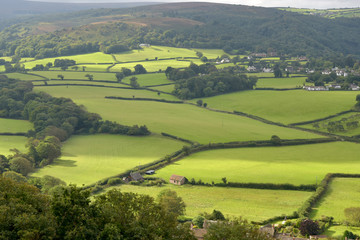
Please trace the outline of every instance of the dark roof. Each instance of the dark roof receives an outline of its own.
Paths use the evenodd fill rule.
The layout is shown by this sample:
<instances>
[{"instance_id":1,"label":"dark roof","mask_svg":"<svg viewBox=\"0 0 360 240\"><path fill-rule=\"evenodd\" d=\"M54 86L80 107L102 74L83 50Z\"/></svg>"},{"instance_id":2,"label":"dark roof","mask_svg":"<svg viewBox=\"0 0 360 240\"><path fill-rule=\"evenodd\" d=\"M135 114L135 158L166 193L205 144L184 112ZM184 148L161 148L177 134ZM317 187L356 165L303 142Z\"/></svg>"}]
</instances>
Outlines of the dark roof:
<instances>
[{"instance_id":1,"label":"dark roof","mask_svg":"<svg viewBox=\"0 0 360 240\"><path fill-rule=\"evenodd\" d=\"M179 181L181 181L186 177L177 175L172 175L170 178L170 180Z\"/></svg>"},{"instance_id":2,"label":"dark roof","mask_svg":"<svg viewBox=\"0 0 360 240\"><path fill-rule=\"evenodd\" d=\"M139 172L134 172L130 173L130 175L132 179L132 180L136 181L140 181L144 179L143 178Z\"/></svg>"}]
</instances>

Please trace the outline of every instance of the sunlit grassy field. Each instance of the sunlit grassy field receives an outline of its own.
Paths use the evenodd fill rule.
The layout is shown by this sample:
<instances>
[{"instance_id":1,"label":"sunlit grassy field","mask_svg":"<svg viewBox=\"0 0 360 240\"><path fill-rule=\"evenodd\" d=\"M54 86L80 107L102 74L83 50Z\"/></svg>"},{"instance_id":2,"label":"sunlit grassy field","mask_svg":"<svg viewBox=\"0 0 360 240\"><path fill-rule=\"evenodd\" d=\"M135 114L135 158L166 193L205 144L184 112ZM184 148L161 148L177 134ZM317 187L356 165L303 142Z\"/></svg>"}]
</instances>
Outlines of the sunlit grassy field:
<instances>
[{"instance_id":1,"label":"sunlit grassy field","mask_svg":"<svg viewBox=\"0 0 360 240\"><path fill-rule=\"evenodd\" d=\"M27 121L23 120L8 119L0 118L0 133L24 133L33 128L33 124Z\"/></svg>"},{"instance_id":2,"label":"sunlit grassy field","mask_svg":"<svg viewBox=\"0 0 360 240\"><path fill-rule=\"evenodd\" d=\"M302 77L298 78L262 78L258 79L256 86L258 88L291 88L302 87L305 82L306 78L307 77Z\"/></svg>"},{"instance_id":3,"label":"sunlit grassy field","mask_svg":"<svg viewBox=\"0 0 360 240\"><path fill-rule=\"evenodd\" d=\"M296 146L278 147L248 148L235 149L213 150L194 154L157 171L156 176L167 179L173 174L181 175L190 179L201 180L208 183L215 182L221 182L222 177L226 177L228 181L234 182L279 183L288 183L297 185L306 184L314 184L321 181L327 173L333 173L337 172L346 173L358 173L360 170L358 153L360 148L358 144L352 143L337 142L335 143L328 143Z\"/></svg>"},{"instance_id":4,"label":"sunlit grassy field","mask_svg":"<svg viewBox=\"0 0 360 240\"><path fill-rule=\"evenodd\" d=\"M168 184L162 187L143 187L128 185L122 185L117 188L124 192L133 192L141 194L146 194L156 198L160 191L167 189L174 190L184 201L186 205L186 216L195 217L201 213L206 212L210 213L215 209L220 211L227 217L238 217L240 216L251 221L259 221L283 214L288 215L297 210L302 204L311 194L310 192L292 191L283 191L261 190L252 189L230 188L207 187L191 186L186 185L182 186L176 186Z\"/></svg>"},{"instance_id":5,"label":"sunlit grassy field","mask_svg":"<svg viewBox=\"0 0 360 240\"><path fill-rule=\"evenodd\" d=\"M134 67L138 64L140 64L149 72L156 72L160 70L165 71L169 66L175 68L184 68L189 66L191 62L193 62L197 64L202 64L202 62L198 59L193 59L189 60L168 60L148 61L127 63L125 63L117 64L109 70L112 72L120 72L122 67L128 68L134 71Z\"/></svg>"},{"instance_id":6,"label":"sunlit grassy field","mask_svg":"<svg viewBox=\"0 0 360 240\"><path fill-rule=\"evenodd\" d=\"M35 72L31 72L42 76L43 76L49 79L61 79L57 76L59 75L63 75L64 76L64 80L71 79L79 79L88 80L88 78L84 76L88 74L94 75L93 76L94 80L100 81L103 80L108 81L112 81L116 82L117 81L115 73L89 73L80 71L76 72L70 71L37 71Z\"/></svg>"},{"instance_id":7,"label":"sunlit grassy field","mask_svg":"<svg viewBox=\"0 0 360 240\"><path fill-rule=\"evenodd\" d=\"M173 83L172 81L168 80L165 74L166 73L151 73L153 74L149 74L135 75L129 76L123 79L122 82L130 84L130 78L135 77L137 78L137 82L138 82L140 86L148 86L164 84Z\"/></svg>"},{"instance_id":8,"label":"sunlit grassy field","mask_svg":"<svg viewBox=\"0 0 360 240\"><path fill-rule=\"evenodd\" d=\"M312 213L312 217L316 218L320 218L322 215L327 216L332 216L336 222L343 223L346 219L344 212L345 208L356 207L360 207L360 179L356 178L335 178L331 183L329 188L322 200L315 208Z\"/></svg>"},{"instance_id":9,"label":"sunlit grassy field","mask_svg":"<svg viewBox=\"0 0 360 240\"><path fill-rule=\"evenodd\" d=\"M25 151L25 144L27 143L27 139L26 137L18 136L1 136L0 134L0 155L4 155L6 156L10 154L11 154L10 149L14 149L15 148L21 151Z\"/></svg>"},{"instance_id":10,"label":"sunlit grassy field","mask_svg":"<svg viewBox=\"0 0 360 240\"><path fill-rule=\"evenodd\" d=\"M355 91L336 91L312 92L303 90L281 91L265 91L257 90L255 91L242 91L203 99L204 102L207 102L209 107L219 109L230 111L239 111L255 115L277 122L287 123L286 124L312 120L325 117L342 111L349 110L356 104L355 98L358 93Z\"/></svg>"},{"instance_id":11,"label":"sunlit grassy field","mask_svg":"<svg viewBox=\"0 0 360 240\"><path fill-rule=\"evenodd\" d=\"M52 164L37 171L32 176L41 177L47 175L53 176L61 179L68 183L72 183L80 185L94 183L102 179L122 173L137 166L155 161L165 156L182 148L184 143L159 136L135 137L120 135L106 135L103 134L99 135L74 136L64 143L61 158Z\"/></svg>"},{"instance_id":12,"label":"sunlit grassy field","mask_svg":"<svg viewBox=\"0 0 360 240\"><path fill-rule=\"evenodd\" d=\"M51 81L47 81L46 85L44 81L39 81L33 82L33 84L34 86L48 86L60 84L82 85L84 84L89 85L100 85L108 87L116 87L127 88L131 88L131 87L127 85L114 82L114 83L103 82L99 82L83 80L49 80Z\"/></svg>"},{"instance_id":13,"label":"sunlit grassy field","mask_svg":"<svg viewBox=\"0 0 360 240\"><path fill-rule=\"evenodd\" d=\"M7 73L8 78L12 78L25 81L39 80L43 80L43 78L41 78L41 77L28 74L16 73ZM36 73L37 75L37 72Z\"/></svg>"},{"instance_id":14,"label":"sunlit grassy field","mask_svg":"<svg viewBox=\"0 0 360 240\"><path fill-rule=\"evenodd\" d=\"M171 93L174 89L174 85L166 85L164 86L151 87L149 88L153 89L166 92L169 93Z\"/></svg>"},{"instance_id":15,"label":"sunlit grassy field","mask_svg":"<svg viewBox=\"0 0 360 240\"><path fill-rule=\"evenodd\" d=\"M79 104L83 104L89 111L98 113L105 119L110 120L129 125L137 124L141 125L145 125L152 131L160 133L164 132L202 143L256 140L266 140L275 134L285 139L304 138L315 138L320 136L310 133L266 124L251 119L233 115L214 112L188 104L173 104L156 102L140 101L129 101L105 99L104 96L139 97L155 98L171 100L177 100L174 96L164 94L158 95L154 92L139 90L109 89L102 88L69 86L68 88L64 87L43 87L35 89L38 91L45 91L56 97L64 97L71 98Z\"/></svg>"}]
</instances>

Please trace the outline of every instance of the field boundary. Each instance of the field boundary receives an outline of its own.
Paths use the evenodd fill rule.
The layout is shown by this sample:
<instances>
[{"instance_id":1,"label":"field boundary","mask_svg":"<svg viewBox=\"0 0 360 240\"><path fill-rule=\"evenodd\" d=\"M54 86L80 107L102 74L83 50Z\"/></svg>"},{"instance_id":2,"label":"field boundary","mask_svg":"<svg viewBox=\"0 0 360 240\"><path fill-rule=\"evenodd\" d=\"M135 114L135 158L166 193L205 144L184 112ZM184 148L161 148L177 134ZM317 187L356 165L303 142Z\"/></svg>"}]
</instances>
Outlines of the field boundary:
<instances>
[{"instance_id":1,"label":"field boundary","mask_svg":"<svg viewBox=\"0 0 360 240\"><path fill-rule=\"evenodd\" d=\"M350 110L348 110L337 113L326 117L313 120L300 122L296 123L289 124L289 126L298 126L305 125L318 122L326 120L343 115L348 113L355 112L360 112L352 109Z\"/></svg>"},{"instance_id":2,"label":"field boundary","mask_svg":"<svg viewBox=\"0 0 360 240\"><path fill-rule=\"evenodd\" d=\"M28 133L21 132L13 133L7 132L3 132L1 133L0 134L2 136L26 136L27 134Z\"/></svg>"},{"instance_id":3,"label":"field boundary","mask_svg":"<svg viewBox=\"0 0 360 240\"><path fill-rule=\"evenodd\" d=\"M175 101L162 99L145 98L135 98L137 97L131 98L120 97L112 96L105 96L106 99L122 100L126 100L141 101L152 101L168 103L181 104L185 103L183 101L179 101L173 100Z\"/></svg>"}]
</instances>

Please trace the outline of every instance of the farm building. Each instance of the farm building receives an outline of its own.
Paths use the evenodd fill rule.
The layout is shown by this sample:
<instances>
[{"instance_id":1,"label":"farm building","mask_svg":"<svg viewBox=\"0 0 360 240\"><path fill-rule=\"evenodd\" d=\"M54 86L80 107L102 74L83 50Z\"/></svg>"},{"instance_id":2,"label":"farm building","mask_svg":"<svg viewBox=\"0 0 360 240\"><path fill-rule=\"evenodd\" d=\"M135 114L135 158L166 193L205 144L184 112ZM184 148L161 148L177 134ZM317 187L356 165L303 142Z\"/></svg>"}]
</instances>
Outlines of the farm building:
<instances>
[{"instance_id":1,"label":"farm building","mask_svg":"<svg viewBox=\"0 0 360 240\"><path fill-rule=\"evenodd\" d=\"M172 175L170 178L169 182L176 185L181 185L185 184L186 180L186 178L182 176L176 175Z\"/></svg>"},{"instance_id":2,"label":"farm building","mask_svg":"<svg viewBox=\"0 0 360 240\"><path fill-rule=\"evenodd\" d=\"M141 181L145 180L143 178L139 172L134 172L130 173L130 175L131 181Z\"/></svg>"}]
</instances>

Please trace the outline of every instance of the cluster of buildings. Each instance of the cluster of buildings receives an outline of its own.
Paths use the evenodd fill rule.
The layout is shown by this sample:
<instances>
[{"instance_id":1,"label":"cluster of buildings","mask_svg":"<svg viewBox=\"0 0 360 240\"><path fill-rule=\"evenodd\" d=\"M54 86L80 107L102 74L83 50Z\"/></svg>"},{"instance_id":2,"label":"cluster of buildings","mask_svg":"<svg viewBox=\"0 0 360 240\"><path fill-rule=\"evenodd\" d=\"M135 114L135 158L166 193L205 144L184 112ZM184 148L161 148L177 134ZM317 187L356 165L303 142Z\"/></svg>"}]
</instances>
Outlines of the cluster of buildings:
<instances>
[{"instance_id":1,"label":"cluster of buildings","mask_svg":"<svg viewBox=\"0 0 360 240\"><path fill-rule=\"evenodd\" d=\"M339 90L343 89L343 87L339 84L332 84L328 86L303 86L303 89L309 91L329 91L330 89ZM360 87L358 85L354 84L350 84L347 90L346 88L345 90L358 91L360 90Z\"/></svg>"}]
</instances>

